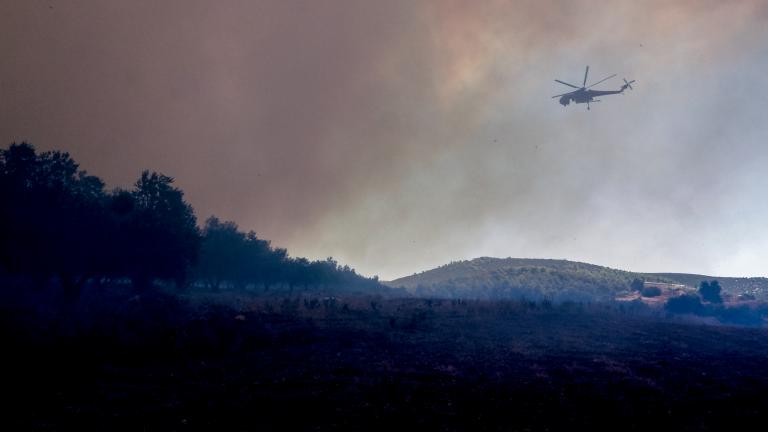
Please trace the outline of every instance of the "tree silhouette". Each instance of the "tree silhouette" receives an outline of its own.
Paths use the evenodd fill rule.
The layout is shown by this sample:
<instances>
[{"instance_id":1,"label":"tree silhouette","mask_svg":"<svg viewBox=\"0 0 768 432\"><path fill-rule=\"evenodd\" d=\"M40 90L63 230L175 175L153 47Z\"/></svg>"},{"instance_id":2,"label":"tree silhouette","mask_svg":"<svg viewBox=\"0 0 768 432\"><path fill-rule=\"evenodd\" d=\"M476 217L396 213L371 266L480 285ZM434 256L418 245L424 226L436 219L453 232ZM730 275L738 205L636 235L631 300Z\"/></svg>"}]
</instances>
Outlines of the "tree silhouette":
<instances>
[{"instance_id":1,"label":"tree silhouette","mask_svg":"<svg viewBox=\"0 0 768 432\"><path fill-rule=\"evenodd\" d=\"M686 294L668 299L665 305L665 308L668 312L684 314L702 314L704 308L698 295L691 294Z\"/></svg>"},{"instance_id":2,"label":"tree silhouette","mask_svg":"<svg viewBox=\"0 0 768 432\"><path fill-rule=\"evenodd\" d=\"M377 278L368 279L357 274L347 266L342 267L332 258L313 261L301 257L293 258L289 257L285 249L272 247L269 241L259 239L253 231L246 233L240 231L235 223L229 221L223 222L212 216L206 222L202 231L202 243L200 257L195 276L211 289L216 290L225 285L231 287L242 289L250 285L257 286L262 285L267 292L271 286L286 286L291 293L296 290L307 291L336 290L342 287L346 289L368 289L372 292L383 290Z\"/></svg>"},{"instance_id":3,"label":"tree silhouette","mask_svg":"<svg viewBox=\"0 0 768 432\"><path fill-rule=\"evenodd\" d=\"M284 249L273 249L267 240L259 239L253 231L246 233L240 231L235 223L230 221L222 222L217 217L210 217L204 225L200 259L196 274L198 278L202 279L209 288L216 290L225 282L242 289L251 284L255 285L262 284L266 287L272 284L286 280L289 276L287 254Z\"/></svg>"},{"instance_id":4,"label":"tree silhouette","mask_svg":"<svg viewBox=\"0 0 768 432\"><path fill-rule=\"evenodd\" d=\"M133 201L130 217L126 218L124 227L127 234L125 247L129 276L137 288L142 289L149 287L155 278L172 279L181 287L185 284L188 271L195 264L200 242L200 235L191 206L183 200L183 192L172 185L173 178L157 173L144 171L131 194Z\"/></svg>"},{"instance_id":5,"label":"tree silhouette","mask_svg":"<svg viewBox=\"0 0 768 432\"><path fill-rule=\"evenodd\" d=\"M662 291L659 287L655 286L648 286L641 289L641 295L644 297L656 297L661 295Z\"/></svg>"},{"instance_id":6,"label":"tree silhouette","mask_svg":"<svg viewBox=\"0 0 768 432\"><path fill-rule=\"evenodd\" d=\"M136 289L147 290L156 279L173 280L177 286L185 286L190 271L211 288L218 289L223 283L241 289L262 284L266 291L270 286L287 284L290 288L311 289L338 286L384 289L377 280L361 277L348 267L341 267L332 258L315 262L302 258L290 258L286 250L272 247L269 241L258 238L254 232L243 233L234 222L222 222L214 217L207 220L201 234L192 208L184 199L183 191L173 186L173 178L145 170L131 190L117 189L107 194L101 180L82 171L69 154L55 151L38 154L30 144L13 144L0 152L0 197L4 211L0 213L0 268L6 272L35 277L41 287L54 277L59 281L67 298L77 298L84 283L93 278L130 278Z\"/></svg>"},{"instance_id":7,"label":"tree silhouette","mask_svg":"<svg viewBox=\"0 0 768 432\"><path fill-rule=\"evenodd\" d=\"M722 303L723 301L721 295L721 286L717 280L712 280L711 282L701 281L699 288L699 292L703 300L712 303Z\"/></svg>"},{"instance_id":8,"label":"tree silhouette","mask_svg":"<svg viewBox=\"0 0 768 432\"><path fill-rule=\"evenodd\" d=\"M210 217L205 223L203 230L203 236L200 255L200 260L197 271L198 277L204 280L211 289L218 290L222 282L243 279L244 265L243 260L247 254L246 247L246 238L234 222L221 222L217 217Z\"/></svg>"},{"instance_id":9,"label":"tree silhouette","mask_svg":"<svg viewBox=\"0 0 768 432\"><path fill-rule=\"evenodd\" d=\"M0 153L0 194L7 210L3 212L0 228L3 240L0 253L0 260L9 271L35 275L43 282L52 276L57 276L67 297L76 297L83 283L98 272L97 259L102 248L106 226L103 205L105 198L103 181L80 170L69 154L55 151L37 154L33 146L26 143L12 145Z\"/></svg>"}]
</instances>

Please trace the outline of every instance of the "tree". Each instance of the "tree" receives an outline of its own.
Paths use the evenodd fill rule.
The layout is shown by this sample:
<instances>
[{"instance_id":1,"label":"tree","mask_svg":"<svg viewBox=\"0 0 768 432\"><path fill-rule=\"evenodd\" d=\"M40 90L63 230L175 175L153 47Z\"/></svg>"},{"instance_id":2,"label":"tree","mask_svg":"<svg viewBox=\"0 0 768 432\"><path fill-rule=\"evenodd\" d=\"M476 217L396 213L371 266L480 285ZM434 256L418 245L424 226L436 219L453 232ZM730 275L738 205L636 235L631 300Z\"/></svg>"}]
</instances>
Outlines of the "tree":
<instances>
[{"instance_id":1,"label":"tree","mask_svg":"<svg viewBox=\"0 0 768 432\"><path fill-rule=\"evenodd\" d=\"M240 231L235 223L230 221L222 222L217 217L211 217L206 222L203 229L202 243L200 257L196 272L197 276L204 281L210 288L215 290L219 288L222 282L228 282L239 288L244 288L251 283L256 285L263 283L265 287L278 282L293 281L292 267L287 259L287 252L283 249L273 249L269 241L258 238L255 232L251 231L247 233Z\"/></svg>"},{"instance_id":2,"label":"tree","mask_svg":"<svg viewBox=\"0 0 768 432\"><path fill-rule=\"evenodd\" d=\"M103 245L105 224L104 203L105 199L104 184L100 179L81 170L76 162L66 153L52 151L38 154L29 143L14 144L6 150L0 151L0 198L6 205L0 220L0 235L3 240L0 246L0 261L8 271L35 276L42 284L52 276L57 276L67 298L76 298L84 282L99 272L98 259Z\"/></svg>"},{"instance_id":3,"label":"tree","mask_svg":"<svg viewBox=\"0 0 768 432\"><path fill-rule=\"evenodd\" d=\"M701 314L704 308L698 295L690 294L686 294L668 299L665 305L665 309L669 312L683 314Z\"/></svg>"},{"instance_id":4,"label":"tree","mask_svg":"<svg viewBox=\"0 0 768 432\"><path fill-rule=\"evenodd\" d=\"M246 274L249 281L255 284L263 283L265 287L280 280L284 276L284 271L282 270L285 266L287 258L287 250L279 248L272 248L270 241L259 239L254 231L249 231L245 236L248 267Z\"/></svg>"},{"instance_id":5,"label":"tree","mask_svg":"<svg viewBox=\"0 0 768 432\"><path fill-rule=\"evenodd\" d=\"M37 187L38 157L33 146L24 142L20 144L12 143L8 149L0 151L0 198L3 204L3 210L0 215L0 261L7 271L14 273L42 273L42 269L35 262L36 252L42 249L43 243L42 235L36 227L41 216L41 195L36 193Z\"/></svg>"},{"instance_id":6,"label":"tree","mask_svg":"<svg viewBox=\"0 0 768 432\"><path fill-rule=\"evenodd\" d=\"M129 277L133 268L132 261L134 253L132 226L136 217L134 212L136 207L135 198L131 191L120 189L114 189L107 197L105 205L108 217L105 238L106 245L102 252L101 271L104 276L115 278L122 278Z\"/></svg>"},{"instance_id":7,"label":"tree","mask_svg":"<svg viewBox=\"0 0 768 432\"><path fill-rule=\"evenodd\" d=\"M636 278L631 282L630 287L633 291L641 292L643 290L644 286L644 280L640 278Z\"/></svg>"},{"instance_id":8,"label":"tree","mask_svg":"<svg viewBox=\"0 0 768 432\"><path fill-rule=\"evenodd\" d=\"M188 271L196 262L200 244L200 234L196 224L196 218L190 205L184 201L182 191L174 187L172 178L158 173L144 171L131 194L133 201L131 214L125 221L125 257L129 267L127 271L135 286L140 289L148 288L154 279L174 279L179 287L185 284Z\"/></svg>"},{"instance_id":9,"label":"tree","mask_svg":"<svg viewBox=\"0 0 768 432\"><path fill-rule=\"evenodd\" d=\"M223 281L233 281L243 279L245 275L247 265L245 261L247 253L246 238L244 234L238 230L238 226L233 222L228 221L222 223L217 217L210 217L205 223L202 234L202 241L199 262L197 268L197 273L211 289L218 290Z\"/></svg>"},{"instance_id":10,"label":"tree","mask_svg":"<svg viewBox=\"0 0 768 432\"><path fill-rule=\"evenodd\" d=\"M701 281L699 288L699 292L703 300L712 303L722 303L723 301L721 295L721 288L719 282L716 280L712 280L711 282Z\"/></svg>"}]
</instances>

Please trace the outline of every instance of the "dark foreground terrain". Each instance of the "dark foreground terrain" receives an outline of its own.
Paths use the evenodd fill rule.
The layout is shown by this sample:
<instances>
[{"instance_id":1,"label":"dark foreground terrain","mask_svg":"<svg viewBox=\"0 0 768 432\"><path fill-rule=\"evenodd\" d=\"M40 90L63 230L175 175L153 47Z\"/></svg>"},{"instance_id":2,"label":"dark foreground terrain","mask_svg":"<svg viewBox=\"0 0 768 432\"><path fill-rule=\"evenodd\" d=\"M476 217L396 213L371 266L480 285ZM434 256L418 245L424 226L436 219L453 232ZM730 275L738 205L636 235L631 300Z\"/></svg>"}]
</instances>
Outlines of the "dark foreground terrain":
<instances>
[{"instance_id":1,"label":"dark foreground terrain","mask_svg":"<svg viewBox=\"0 0 768 432\"><path fill-rule=\"evenodd\" d=\"M110 295L88 292L81 301L64 307L42 293L4 301L1 314L4 345L3 387L8 430L116 430L391 430L398 428L429 430L718 430L764 424L768 417L768 334L764 329L716 326L668 320L638 305L565 304L444 300L303 297L279 298L215 295L120 294L113 288Z\"/></svg>"}]
</instances>

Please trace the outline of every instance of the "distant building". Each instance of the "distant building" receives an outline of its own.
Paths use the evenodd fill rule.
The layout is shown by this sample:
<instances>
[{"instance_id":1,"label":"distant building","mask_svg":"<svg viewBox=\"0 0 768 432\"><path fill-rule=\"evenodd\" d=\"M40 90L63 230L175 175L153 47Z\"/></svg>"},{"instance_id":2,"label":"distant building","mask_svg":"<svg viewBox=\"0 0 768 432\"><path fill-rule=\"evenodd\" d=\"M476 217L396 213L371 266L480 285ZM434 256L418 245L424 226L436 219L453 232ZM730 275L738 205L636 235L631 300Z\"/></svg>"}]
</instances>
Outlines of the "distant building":
<instances>
[{"instance_id":1,"label":"distant building","mask_svg":"<svg viewBox=\"0 0 768 432\"><path fill-rule=\"evenodd\" d=\"M687 288L687 286L682 284L676 284L659 282L643 281L644 288L656 287L663 290L678 290Z\"/></svg>"}]
</instances>

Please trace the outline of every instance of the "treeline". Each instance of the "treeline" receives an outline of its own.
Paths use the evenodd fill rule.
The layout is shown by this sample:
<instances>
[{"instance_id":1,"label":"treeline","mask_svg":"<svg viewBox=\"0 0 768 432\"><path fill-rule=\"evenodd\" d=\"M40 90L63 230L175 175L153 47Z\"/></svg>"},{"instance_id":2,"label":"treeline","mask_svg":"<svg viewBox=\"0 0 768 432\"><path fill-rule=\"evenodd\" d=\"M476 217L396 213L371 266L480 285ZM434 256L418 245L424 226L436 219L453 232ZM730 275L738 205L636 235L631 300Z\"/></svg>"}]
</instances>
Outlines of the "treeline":
<instances>
[{"instance_id":1,"label":"treeline","mask_svg":"<svg viewBox=\"0 0 768 432\"><path fill-rule=\"evenodd\" d=\"M223 222L213 216L206 221L202 230L202 240L199 262L193 273L197 281L215 291L225 286L238 289L250 288L268 291L273 287L291 292L297 289L303 291L310 290L353 291L369 294L379 294L394 291L380 284L377 277L367 278L359 275L349 266L342 266L330 257L325 260L310 261L305 258L290 258L286 249L272 247L268 240L259 239L254 231L242 232L234 222Z\"/></svg>"},{"instance_id":2,"label":"treeline","mask_svg":"<svg viewBox=\"0 0 768 432\"><path fill-rule=\"evenodd\" d=\"M173 178L154 172L144 171L131 189L106 190L104 181L81 169L68 153L53 151L39 153L28 143L14 144L0 151L0 200L3 204L0 216L0 267L3 273L31 278L41 287L56 279L60 283L66 296L76 298L85 282L95 280L104 281L129 280L137 290L148 290L158 280L170 282L183 289L193 284L218 289L224 286L235 288L256 287L263 290L278 286L290 289L337 288L385 291L376 278L365 278L329 259L318 261L290 257L285 249L272 247L269 241L258 238L254 232L243 233L233 222L222 222L212 216L200 229L192 207L185 201L183 192L173 185Z\"/></svg>"},{"instance_id":3,"label":"treeline","mask_svg":"<svg viewBox=\"0 0 768 432\"><path fill-rule=\"evenodd\" d=\"M691 292L678 296L669 298L664 305L666 311L671 314L692 315L707 318L712 318L726 324L757 326L763 325L768 314L768 307L765 303L749 304L725 305L721 293L722 289L718 280L702 281L699 285L697 292Z\"/></svg>"}]
</instances>

